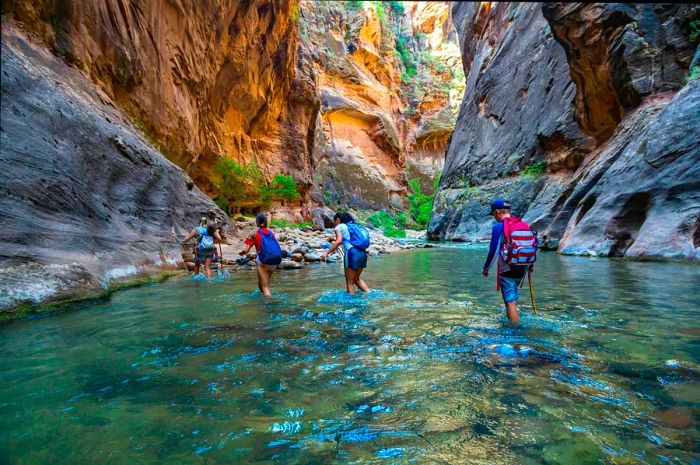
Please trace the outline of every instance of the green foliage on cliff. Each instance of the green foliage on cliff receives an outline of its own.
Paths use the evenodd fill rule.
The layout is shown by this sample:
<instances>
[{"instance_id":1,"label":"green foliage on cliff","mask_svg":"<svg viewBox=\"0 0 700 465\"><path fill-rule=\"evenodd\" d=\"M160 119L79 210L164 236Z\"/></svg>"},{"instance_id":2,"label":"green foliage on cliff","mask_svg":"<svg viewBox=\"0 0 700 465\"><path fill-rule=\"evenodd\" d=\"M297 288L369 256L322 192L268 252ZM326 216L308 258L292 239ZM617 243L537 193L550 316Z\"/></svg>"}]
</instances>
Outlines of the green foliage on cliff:
<instances>
[{"instance_id":1,"label":"green foliage on cliff","mask_svg":"<svg viewBox=\"0 0 700 465\"><path fill-rule=\"evenodd\" d=\"M262 199L261 190L265 182L257 164L253 163L242 165L230 158L226 157L220 157L216 162L214 166L214 172L216 176L214 183L219 192L216 202L219 206L230 214L233 210L239 210L242 208L252 208L262 204Z\"/></svg>"},{"instance_id":2,"label":"green foliage on cliff","mask_svg":"<svg viewBox=\"0 0 700 465\"><path fill-rule=\"evenodd\" d=\"M344 2L345 7L350 10L358 10L363 7L364 1L362 0L348 0Z\"/></svg>"},{"instance_id":3,"label":"green foliage on cliff","mask_svg":"<svg viewBox=\"0 0 700 465\"><path fill-rule=\"evenodd\" d=\"M414 178L408 181L410 194L406 197L409 204L409 211L413 220L421 227L426 227L429 222L435 196L438 187L439 179L439 173L434 181L433 192L429 194L423 192L423 187L420 182L419 178Z\"/></svg>"},{"instance_id":4,"label":"green foliage on cliff","mask_svg":"<svg viewBox=\"0 0 700 465\"><path fill-rule=\"evenodd\" d=\"M390 237L405 237L405 225L406 219L405 214L400 218L384 210L379 210L368 218L368 221L371 222L374 227L382 229L385 236ZM403 219L403 225L401 222Z\"/></svg>"},{"instance_id":5,"label":"green foliage on cliff","mask_svg":"<svg viewBox=\"0 0 700 465\"><path fill-rule=\"evenodd\" d=\"M389 8L391 12L399 15L404 13L405 9L404 5L399 1L387 1L383 2L385 6Z\"/></svg>"},{"instance_id":6,"label":"green foliage on cliff","mask_svg":"<svg viewBox=\"0 0 700 465\"><path fill-rule=\"evenodd\" d=\"M413 55L405 37L399 37L396 41L396 49L400 57L405 69L405 77L406 81L404 81L404 73L402 73L402 81L407 82L409 78L413 78L416 74L416 70L415 61Z\"/></svg>"},{"instance_id":7,"label":"green foliage on cliff","mask_svg":"<svg viewBox=\"0 0 700 465\"><path fill-rule=\"evenodd\" d=\"M690 82L700 78L700 68L699 66L695 66L690 70L690 74L685 78L686 82Z\"/></svg>"},{"instance_id":8,"label":"green foliage on cliff","mask_svg":"<svg viewBox=\"0 0 700 465\"><path fill-rule=\"evenodd\" d=\"M545 165L541 162L536 162L527 166L526 166L522 172L524 176L532 177L536 177L542 174L545 169Z\"/></svg>"},{"instance_id":9,"label":"green foliage on cliff","mask_svg":"<svg viewBox=\"0 0 700 465\"><path fill-rule=\"evenodd\" d=\"M278 201L284 204L300 198L296 183L290 175L276 174L268 186L256 163L240 164L228 157L220 157L216 162L213 169L215 174L214 184L219 192L215 201L220 208L230 214L235 211L245 210L250 211L268 205L272 202Z\"/></svg>"},{"instance_id":10,"label":"green foliage on cliff","mask_svg":"<svg viewBox=\"0 0 700 465\"><path fill-rule=\"evenodd\" d=\"M383 2L381 1L378 1L374 2L375 7L378 17L381 22L385 21L385 12L383 6Z\"/></svg>"},{"instance_id":11,"label":"green foliage on cliff","mask_svg":"<svg viewBox=\"0 0 700 465\"><path fill-rule=\"evenodd\" d=\"M269 185L262 188L261 191L263 203L267 204L271 202L278 201L283 203L290 202L299 198L300 195L297 189L297 184L290 175L277 174Z\"/></svg>"}]
</instances>

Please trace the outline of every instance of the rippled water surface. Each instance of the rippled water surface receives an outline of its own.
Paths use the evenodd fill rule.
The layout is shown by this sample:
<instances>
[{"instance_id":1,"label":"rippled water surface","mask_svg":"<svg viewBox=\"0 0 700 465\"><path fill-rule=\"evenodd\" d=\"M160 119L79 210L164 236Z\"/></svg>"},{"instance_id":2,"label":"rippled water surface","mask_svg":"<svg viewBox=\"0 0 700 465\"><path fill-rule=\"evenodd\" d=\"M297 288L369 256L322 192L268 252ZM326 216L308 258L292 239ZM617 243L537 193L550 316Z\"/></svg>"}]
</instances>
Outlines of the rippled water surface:
<instances>
[{"instance_id":1,"label":"rippled water surface","mask_svg":"<svg viewBox=\"0 0 700 465\"><path fill-rule=\"evenodd\" d=\"M276 297L267 301L255 291L254 273L237 273L225 282L197 282L183 276L163 283L114 293L110 300L44 318L17 322L0 328L0 463L201 464L487 464L700 463L700 342L699 307L700 266L635 262L542 255L535 282L541 313L531 313L528 290L523 290L521 328L507 326L494 279L479 275L485 250L465 247L416 250L372 260L365 275L374 292L350 299L342 290L341 266L320 264L303 270L280 272L272 278Z\"/></svg>"}]
</instances>

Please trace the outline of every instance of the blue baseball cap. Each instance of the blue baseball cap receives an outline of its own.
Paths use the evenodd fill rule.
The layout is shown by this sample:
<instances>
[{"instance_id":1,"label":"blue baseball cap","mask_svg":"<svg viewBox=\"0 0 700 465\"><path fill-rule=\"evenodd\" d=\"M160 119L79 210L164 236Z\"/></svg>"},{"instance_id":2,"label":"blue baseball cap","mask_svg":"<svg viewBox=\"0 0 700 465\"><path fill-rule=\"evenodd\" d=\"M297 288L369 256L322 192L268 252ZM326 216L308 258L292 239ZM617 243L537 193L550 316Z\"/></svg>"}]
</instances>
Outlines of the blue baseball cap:
<instances>
[{"instance_id":1,"label":"blue baseball cap","mask_svg":"<svg viewBox=\"0 0 700 465\"><path fill-rule=\"evenodd\" d=\"M498 198L494 200L491 203L490 208L491 206L490 212L486 215L488 216L492 215L494 211L494 210L501 209L511 209L511 206L507 199L502 198Z\"/></svg>"}]
</instances>

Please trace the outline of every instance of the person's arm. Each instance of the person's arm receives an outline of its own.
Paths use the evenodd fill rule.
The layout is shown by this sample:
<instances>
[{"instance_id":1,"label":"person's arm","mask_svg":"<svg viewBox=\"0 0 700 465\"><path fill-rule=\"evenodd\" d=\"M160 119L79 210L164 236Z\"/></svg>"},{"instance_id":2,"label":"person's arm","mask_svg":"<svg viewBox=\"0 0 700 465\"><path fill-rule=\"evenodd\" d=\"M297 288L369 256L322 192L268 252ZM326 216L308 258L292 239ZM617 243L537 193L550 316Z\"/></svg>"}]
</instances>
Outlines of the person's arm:
<instances>
[{"instance_id":1,"label":"person's arm","mask_svg":"<svg viewBox=\"0 0 700 465\"><path fill-rule=\"evenodd\" d=\"M489 270L490 268L496 260L498 255L497 255L500 245L503 234L503 222L497 222L492 228L492 232L489 249L488 255L486 260L483 266L482 273L486 278L489 274Z\"/></svg>"},{"instance_id":2,"label":"person's arm","mask_svg":"<svg viewBox=\"0 0 700 465\"><path fill-rule=\"evenodd\" d=\"M185 242L185 243L189 241L197 235L197 230L195 229L193 229L189 235L182 241Z\"/></svg>"},{"instance_id":3,"label":"person's arm","mask_svg":"<svg viewBox=\"0 0 700 465\"><path fill-rule=\"evenodd\" d=\"M238 253L241 255L247 255L250 251L250 250L255 243L254 238L255 233L254 233L250 235L248 235L245 240L244 238L244 243L246 244L246 248Z\"/></svg>"},{"instance_id":4,"label":"person's arm","mask_svg":"<svg viewBox=\"0 0 700 465\"><path fill-rule=\"evenodd\" d=\"M338 230L335 231L336 236L335 240L332 244L330 248L321 256L321 259L325 261L329 255L335 251L342 243L342 233Z\"/></svg>"}]
</instances>

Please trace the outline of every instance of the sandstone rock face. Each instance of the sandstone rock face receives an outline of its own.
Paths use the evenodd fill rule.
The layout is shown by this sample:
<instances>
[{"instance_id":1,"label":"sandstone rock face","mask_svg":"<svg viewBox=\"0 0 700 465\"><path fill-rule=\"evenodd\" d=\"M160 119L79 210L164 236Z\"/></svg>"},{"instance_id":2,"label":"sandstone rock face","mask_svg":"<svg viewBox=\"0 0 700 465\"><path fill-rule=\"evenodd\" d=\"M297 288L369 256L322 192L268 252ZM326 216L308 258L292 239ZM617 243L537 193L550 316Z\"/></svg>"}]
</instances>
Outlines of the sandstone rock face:
<instances>
[{"instance_id":1,"label":"sandstone rock face","mask_svg":"<svg viewBox=\"0 0 700 465\"><path fill-rule=\"evenodd\" d=\"M0 312L26 302L64 299L102 289L115 279L176 267L182 263L181 241L203 214L215 219L230 233L233 227L220 209L194 185L193 180L150 145L111 100L82 73L68 66L45 49L34 44L4 19L2 27L2 130L0 134L2 170L0 174L0 215L4 219L0 234Z\"/></svg>"},{"instance_id":2,"label":"sandstone rock face","mask_svg":"<svg viewBox=\"0 0 700 465\"><path fill-rule=\"evenodd\" d=\"M298 70L312 68L320 104L313 140L317 184L311 190L316 193L315 201L371 209L401 207L406 190L406 178L419 176L429 180L442 166L446 144L456 119L456 111L464 88L463 79L454 79L456 71L461 73L458 47L446 3L401 2L402 13L369 3L355 5L348 2L315 2L301 1L300 40Z\"/></svg>"},{"instance_id":3,"label":"sandstone rock face","mask_svg":"<svg viewBox=\"0 0 700 465\"><path fill-rule=\"evenodd\" d=\"M578 121L583 130L601 143L611 137L626 112L637 107L645 96L667 91L674 91L682 87L696 47L690 40L690 21L698 15L697 8L689 4L623 4L545 3L541 9L552 27L555 38L565 50L570 66L570 72L577 89L576 104Z\"/></svg>"},{"instance_id":4,"label":"sandstone rock face","mask_svg":"<svg viewBox=\"0 0 700 465\"><path fill-rule=\"evenodd\" d=\"M406 194L405 170L410 166L412 175L428 179L442 168L446 144L456 119L456 113L464 87L464 79L455 79L454 70L460 69L459 50L447 3L400 2L403 13L370 3L250 0L216 0L202 3L177 0L107 0L95 2L9 0L3 3L3 17L14 19L72 65L84 71L128 115L152 143L172 161L184 169L206 193L214 197L218 195L213 167L218 157L227 156L240 163L256 163L268 182L277 172L291 175L299 186L302 208L331 202L365 208L391 207L391 198ZM397 40L403 40L403 57L397 51Z\"/></svg>"},{"instance_id":5,"label":"sandstone rock face","mask_svg":"<svg viewBox=\"0 0 700 465\"><path fill-rule=\"evenodd\" d=\"M264 173L306 168L304 144L287 144L291 140L295 141L295 124L279 124L288 119L288 111L299 109L298 88L289 99L295 73L298 25L292 17L292 1L249 1L221 0L208 2L112 0L90 1L9 0L3 3L3 18L14 17L25 28L35 33L56 53L87 74L117 105L128 113L152 142L160 146L168 158L186 170L200 187L212 194L211 168L217 157L228 155L239 161L257 160ZM294 119L303 122L305 116L301 114Z\"/></svg>"},{"instance_id":6,"label":"sandstone rock face","mask_svg":"<svg viewBox=\"0 0 700 465\"><path fill-rule=\"evenodd\" d=\"M515 212L539 230L544 246L564 253L645 258L664 257L694 260L700 259L700 185L697 181L700 156L700 113L697 108L700 89L698 82L685 83L697 42L690 44L690 21L700 17L700 12L695 5L547 4L482 3L478 4L454 4L452 14L459 33L467 82L465 98L449 149L428 233L431 239L473 240L487 238L493 220L485 216L490 200L499 195L511 199Z\"/></svg>"}]
</instances>

